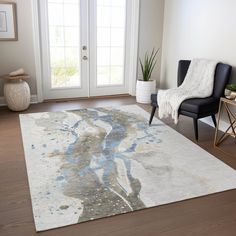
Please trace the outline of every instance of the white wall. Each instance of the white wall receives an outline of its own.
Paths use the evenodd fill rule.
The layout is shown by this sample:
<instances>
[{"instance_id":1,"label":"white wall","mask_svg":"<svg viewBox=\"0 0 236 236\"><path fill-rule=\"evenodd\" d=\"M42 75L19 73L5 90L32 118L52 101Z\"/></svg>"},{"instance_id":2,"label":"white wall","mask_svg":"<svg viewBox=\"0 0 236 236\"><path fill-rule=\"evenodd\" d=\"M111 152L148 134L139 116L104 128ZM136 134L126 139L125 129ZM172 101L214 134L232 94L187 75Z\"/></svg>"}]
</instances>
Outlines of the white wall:
<instances>
[{"instance_id":1,"label":"white wall","mask_svg":"<svg viewBox=\"0 0 236 236\"><path fill-rule=\"evenodd\" d=\"M6 42L2 41L0 43L0 75L7 74L12 71L22 67L25 69L28 74L30 74L31 78L29 81L32 95L36 93L35 66L34 55L33 36L32 23L31 0L23 0L9 1L8 2L17 2L17 14L18 36L18 41L14 42L9 42L11 41ZM2 87L2 80L0 83L0 96L4 95L3 94Z\"/></svg>"},{"instance_id":2,"label":"white wall","mask_svg":"<svg viewBox=\"0 0 236 236\"><path fill-rule=\"evenodd\" d=\"M163 0L141 0L140 5L141 3L140 14L140 21L139 44L139 55L141 59L142 59L147 51L150 53L154 47L157 49L162 47L163 25L164 13L164 9L165 1ZM153 74L152 78L157 80L157 84L159 85L161 68L161 52L160 50L158 57L158 61L156 66L153 72ZM141 73L140 66L139 64L139 77L141 77Z\"/></svg>"},{"instance_id":3,"label":"white wall","mask_svg":"<svg viewBox=\"0 0 236 236\"><path fill-rule=\"evenodd\" d=\"M34 58L33 35L32 21L31 0L10 0L17 3L17 17L18 23L19 41L15 42L0 42L0 74L6 74L13 70L21 67L25 68L26 72L30 74L31 78L29 82L32 94L36 94L36 81L35 62ZM162 39L163 16L164 12L164 0L141 0L140 19L139 53L141 59L147 50L151 51L153 47L157 48L161 47ZM160 76L160 67L161 63L160 59L161 57L159 54L159 60L156 68L153 74L153 78L159 80ZM2 89L2 83L0 83L0 96L4 95L3 94Z\"/></svg>"},{"instance_id":4,"label":"white wall","mask_svg":"<svg viewBox=\"0 0 236 236\"><path fill-rule=\"evenodd\" d=\"M177 78L177 67L179 59L206 58L214 59L231 64L234 68L232 78L236 83L236 13L235 15L236 4L236 0L166 0L165 3L164 29L163 40L163 49L161 81L161 87L166 88L175 87Z\"/></svg>"}]
</instances>

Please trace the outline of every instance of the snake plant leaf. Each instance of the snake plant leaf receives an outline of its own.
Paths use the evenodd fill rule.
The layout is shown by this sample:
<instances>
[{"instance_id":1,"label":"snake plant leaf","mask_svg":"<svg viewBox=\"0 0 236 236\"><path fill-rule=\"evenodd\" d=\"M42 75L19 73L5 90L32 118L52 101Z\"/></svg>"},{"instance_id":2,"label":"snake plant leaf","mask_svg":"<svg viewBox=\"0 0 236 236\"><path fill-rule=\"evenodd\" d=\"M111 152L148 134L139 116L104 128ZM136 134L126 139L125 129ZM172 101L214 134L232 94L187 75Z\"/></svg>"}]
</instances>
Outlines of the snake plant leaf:
<instances>
[{"instance_id":1,"label":"snake plant leaf","mask_svg":"<svg viewBox=\"0 0 236 236\"><path fill-rule=\"evenodd\" d=\"M156 57L159 51L159 49L157 50L153 49L150 55L146 52L144 57L144 61L142 63L142 61L139 57L139 60L141 67L143 77L143 81L149 81L151 77L152 73L157 62Z\"/></svg>"}]
</instances>

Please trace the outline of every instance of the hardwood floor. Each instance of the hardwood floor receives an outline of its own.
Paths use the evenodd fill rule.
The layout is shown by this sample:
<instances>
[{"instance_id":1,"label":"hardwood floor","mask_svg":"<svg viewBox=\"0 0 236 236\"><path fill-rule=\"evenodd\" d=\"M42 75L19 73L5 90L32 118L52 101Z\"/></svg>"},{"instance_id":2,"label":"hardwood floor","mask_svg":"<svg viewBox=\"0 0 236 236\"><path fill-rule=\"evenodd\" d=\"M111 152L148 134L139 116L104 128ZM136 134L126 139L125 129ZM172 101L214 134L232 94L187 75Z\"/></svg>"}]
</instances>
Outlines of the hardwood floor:
<instances>
[{"instance_id":1,"label":"hardwood floor","mask_svg":"<svg viewBox=\"0 0 236 236\"><path fill-rule=\"evenodd\" d=\"M150 236L157 235L164 236L206 235L213 236L236 235L236 190L225 192L208 196L148 209L131 213L85 223L40 233L38 235L47 236L112 236ZM0 217L0 235L32 236L37 235L34 226L30 197L22 143L19 123L18 114L10 111L5 108L0 108ZM75 109L87 107L110 106L116 106L135 103L135 99L131 97L123 97L121 98L93 99L77 101L54 103L48 103L32 105L26 113ZM227 164L236 169L236 154L235 144L231 146L231 151L234 152L235 156L229 156L224 154L218 150L213 148L214 129L203 123L199 123L200 137L198 145L200 146ZM172 127L184 135L191 140L194 140L193 128L191 119L181 117L179 124ZM143 108L150 112L150 106L142 105Z\"/></svg>"}]
</instances>

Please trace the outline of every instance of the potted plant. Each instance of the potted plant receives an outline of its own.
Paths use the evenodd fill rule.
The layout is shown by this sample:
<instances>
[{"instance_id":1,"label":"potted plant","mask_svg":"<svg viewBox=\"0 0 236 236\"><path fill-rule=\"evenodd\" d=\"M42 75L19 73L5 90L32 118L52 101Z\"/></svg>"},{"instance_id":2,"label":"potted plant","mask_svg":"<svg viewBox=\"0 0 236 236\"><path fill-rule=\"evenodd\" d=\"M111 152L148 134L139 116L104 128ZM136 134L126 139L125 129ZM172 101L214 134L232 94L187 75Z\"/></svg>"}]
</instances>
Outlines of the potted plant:
<instances>
[{"instance_id":1,"label":"potted plant","mask_svg":"<svg viewBox=\"0 0 236 236\"><path fill-rule=\"evenodd\" d=\"M236 97L236 84L229 84L226 86L225 93L226 98L233 99Z\"/></svg>"},{"instance_id":2,"label":"potted plant","mask_svg":"<svg viewBox=\"0 0 236 236\"><path fill-rule=\"evenodd\" d=\"M137 80L136 93L136 100L138 103L142 103L147 104L151 102L151 94L156 92L156 80L152 80L151 77L152 73L157 61L156 58L158 51L159 53L159 48L158 50L153 49L151 54L150 56L147 52L145 55L144 61L143 62L140 58L139 60L142 72L142 78L141 80Z\"/></svg>"}]
</instances>

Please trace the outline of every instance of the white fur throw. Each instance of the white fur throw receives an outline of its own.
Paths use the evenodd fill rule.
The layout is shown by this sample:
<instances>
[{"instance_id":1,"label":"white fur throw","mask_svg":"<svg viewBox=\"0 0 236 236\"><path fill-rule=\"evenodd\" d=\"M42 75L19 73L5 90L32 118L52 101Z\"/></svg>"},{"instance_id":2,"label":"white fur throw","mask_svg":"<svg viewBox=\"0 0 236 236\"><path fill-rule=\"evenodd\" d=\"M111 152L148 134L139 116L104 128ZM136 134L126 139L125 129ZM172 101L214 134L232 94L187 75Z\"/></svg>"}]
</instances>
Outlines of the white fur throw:
<instances>
[{"instance_id":1,"label":"white fur throw","mask_svg":"<svg viewBox=\"0 0 236 236\"><path fill-rule=\"evenodd\" d=\"M187 74L183 83L180 87L166 90L159 90L158 93L157 98L159 109L159 117L164 118L170 116L174 119L175 124L179 123L178 122L178 111L181 104L184 100L194 98L203 98L211 96L213 91L215 70L218 63L219 62L211 60L203 59L193 59L189 67Z\"/></svg>"}]
</instances>

